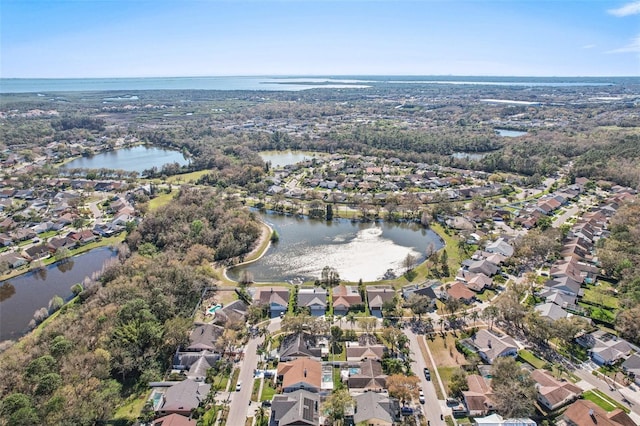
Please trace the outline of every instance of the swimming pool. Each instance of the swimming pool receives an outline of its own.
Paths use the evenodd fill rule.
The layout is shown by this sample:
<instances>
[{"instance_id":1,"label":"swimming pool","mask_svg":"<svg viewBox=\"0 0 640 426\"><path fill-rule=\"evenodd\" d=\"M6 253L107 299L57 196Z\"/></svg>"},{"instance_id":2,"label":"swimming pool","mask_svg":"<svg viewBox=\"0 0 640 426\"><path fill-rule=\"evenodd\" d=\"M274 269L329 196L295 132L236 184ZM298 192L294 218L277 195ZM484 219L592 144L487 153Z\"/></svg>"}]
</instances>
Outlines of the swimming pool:
<instances>
[{"instance_id":1,"label":"swimming pool","mask_svg":"<svg viewBox=\"0 0 640 426\"><path fill-rule=\"evenodd\" d=\"M162 403L163 398L163 394L159 392L154 392L151 397L150 399L153 403L154 410L158 410L160 407Z\"/></svg>"},{"instance_id":2,"label":"swimming pool","mask_svg":"<svg viewBox=\"0 0 640 426\"><path fill-rule=\"evenodd\" d=\"M360 368L358 367L349 367L349 369L348 370L350 375L360 374Z\"/></svg>"},{"instance_id":3,"label":"swimming pool","mask_svg":"<svg viewBox=\"0 0 640 426\"><path fill-rule=\"evenodd\" d=\"M217 304L207 309L207 313L213 315L217 310L222 308L222 306L221 304Z\"/></svg>"}]
</instances>

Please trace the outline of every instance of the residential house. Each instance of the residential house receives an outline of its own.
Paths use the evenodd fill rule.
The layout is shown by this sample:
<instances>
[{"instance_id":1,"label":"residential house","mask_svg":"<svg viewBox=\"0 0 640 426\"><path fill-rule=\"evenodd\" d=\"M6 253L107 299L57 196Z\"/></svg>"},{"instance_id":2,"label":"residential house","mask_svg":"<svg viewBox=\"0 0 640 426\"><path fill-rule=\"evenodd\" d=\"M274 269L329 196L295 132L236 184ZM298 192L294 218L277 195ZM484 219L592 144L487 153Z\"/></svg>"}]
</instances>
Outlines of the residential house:
<instances>
[{"instance_id":1,"label":"residential house","mask_svg":"<svg viewBox=\"0 0 640 426\"><path fill-rule=\"evenodd\" d=\"M273 398L271 408L270 426L319 426L319 407L320 399L319 395L305 390L300 390L282 395L275 395Z\"/></svg>"},{"instance_id":2,"label":"residential house","mask_svg":"<svg viewBox=\"0 0 640 426\"><path fill-rule=\"evenodd\" d=\"M379 318L382 318L382 313L385 303L390 304L394 303L396 294L394 288L385 284L380 286L368 286L366 290L367 292L368 305L372 316Z\"/></svg>"},{"instance_id":3,"label":"residential house","mask_svg":"<svg viewBox=\"0 0 640 426\"><path fill-rule=\"evenodd\" d=\"M98 238L91 230L87 229L76 232L71 232L66 236L76 241L81 245L87 244L94 241L98 239Z\"/></svg>"},{"instance_id":4,"label":"residential house","mask_svg":"<svg viewBox=\"0 0 640 426\"><path fill-rule=\"evenodd\" d=\"M197 422L196 420L177 414L172 414L155 419L151 424L153 426L196 426Z\"/></svg>"},{"instance_id":5,"label":"residential house","mask_svg":"<svg viewBox=\"0 0 640 426\"><path fill-rule=\"evenodd\" d=\"M247 312L248 307L247 303L242 300L237 300L215 311L214 323L220 325L224 325L228 323L236 323L240 322L244 323Z\"/></svg>"},{"instance_id":6,"label":"residential house","mask_svg":"<svg viewBox=\"0 0 640 426\"><path fill-rule=\"evenodd\" d=\"M545 288L555 290L564 293L568 295L577 296L582 296L581 284L567 276L562 277L554 278L545 282L544 285Z\"/></svg>"},{"instance_id":7,"label":"residential house","mask_svg":"<svg viewBox=\"0 0 640 426\"><path fill-rule=\"evenodd\" d=\"M396 424L400 421L400 405L397 399L389 397L388 395L374 392L365 392L354 397L355 405L353 419L353 423L358 425L362 424L366 425L383 426L392 426Z\"/></svg>"},{"instance_id":8,"label":"residential house","mask_svg":"<svg viewBox=\"0 0 640 426\"><path fill-rule=\"evenodd\" d=\"M625 340L610 333L599 330L582 337L578 339L578 343L589 349L589 353L593 361L600 365L612 365L618 361L626 358L631 355L632 349L629 343Z\"/></svg>"},{"instance_id":9,"label":"residential house","mask_svg":"<svg viewBox=\"0 0 640 426\"><path fill-rule=\"evenodd\" d=\"M486 329L480 329L471 337L460 341L469 349L478 354L487 364L492 364L495 359L501 356L516 356L518 349L516 342L509 335L501 335Z\"/></svg>"},{"instance_id":10,"label":"residential house","mask_svg":"<svg viewBox=\"0 0 640 426\"><path fill-rule=\"evenodd\" d=\"M348 364L348 375L347 382L349 390L357 392L371 391L380 392L386 388L387 375L383 371L381 360L367 359L356 364Z\"/></svg>"},{"instance_id":11,"label":"residential house","mask_svg":"<svg viewBox=\"0 0 640 426\"><path fill-rule=\"evenodd\" d=\"M576 400L582 393L582 389L571 383L572 382L558 380L545 370L536 369L531 374L532 379L536 382L537 401L548 411L553 411Z\"/></svg>"},{"instance_id":12,"label":"residential house","mask_svg":"<svg viewBox=\"0 0 640 426\"><path fill-rule=\"evenodd\" d=\"M210 390L211 385L189 379L179 382L177 382L167 389L163 396L163 401L161 406L156 410L160 415L179 414L188 416L199 406L201 402L205 400Z\"/></svg>"},{"instance_id":13,"label":"residential house","mask_svg":"<svg viewBox=\"0 0 640 426\"><path fill-rule=\"evenodd\" d=\"M321 316L326 313L327 305L327 290L319 287L314 287L312 288L300 288L297 297L297 305L298 309L305 307L308 308L312 316Z\"/></svg>"},{"instance_id":14,"label":"residential house","mask_svg":"<svg viewBox=\"0 0 640 426\"><path fill-rule=\"evenodd\" d=\"M3 254L0 254L0 263L5 262L9 265L10 268L15 269L28 263L27 259L15 253L7 253Z\"/></svg>"},{"instance_id":15,"label":"residential house","mask_svg":"<svg viewBox=\"0 0 640 426\"><path fill-rule=\"evenodd\" d=\"M24 250L25 255L32 260L42 259L48 257L50 254L50 252L45 244L40 244L38 245L33 245L29 247Z\"/></svg>"},{"instance_id":16,"label":"residential house","mask_svg":"<svg viewBox=\"0 0 640 426\"><path fill-rule=\"evenodd\" d=\"M608 412L603 409L591 401L584 399L580 399L569 405L560 418L567 424L565 425L574 426L636 426L636 424L622 409L618 408Z\"/></svg>"},{"instance_id":17,"label":"residential house","mask_svg":"<svg viewBox=\"0 0 640 426\"><path fill-rule=\"evenodd\" d=\"M220 359L220 354L209 350L201 350L199 351L195 351L177 352L174 357L173 364L173 369L185 372L186 377L197 382L203 382L206 380L208 370L214 365L216 361Z\"/></svg>"},{"instance_id":18,"label":"residential house","mask_svg":"<svg viewBox=\"0 0 640 426\"><path fill-rule=\"evenodd\" d=\"M498 253L502 255L507 257L511 257L514 252L514 248L506 240L502 238L498 238L497 240L489 244L485 249L487 252L494 253Z\"/></svg>"},{"instance_id":19,"label":"residential house","mask_svg":"<svg viewBox=\"0 0 640 426\"><path fill-rule=\"evenodd\" d=\"M316 345L317 337L306 333L298 333L286 336L281 342L279 350L279 357L280 361L287 361L303 357L319 359L323 356L323 348Z\"/></svg>"},{"instance_id":20,"label":"residential house","mask_svg":"<svg viewBox=\"0 0 640 426\"><path fill-rule=\"evenodd\" d=\"M456 281L449 286L446 291L447 297L463 301L463 302L468 304L473 302L475 300L476 294L468 288L462 282Z\"/></svg>"},{"instance_id":21,"label":"residential house","mask_svg":"<svg viewBox=\"0 0 640 426\"><path fill-rule=\"evenodd\" d=\"M640 354L636 353L625 360L622 364L622 369L630 378L634 380L636 384L640 385Z\"/></svg>"},{"instance_id":22,"label":"residential house","mask_svg":"<svg viewBox=\"0 0 640 426\"><path fill-rule=\"evenodd\" d=\"M488 382L482 376L475 374L471 374L466 377L468 387L468 391L463 391L463 399L469 415L473 417L485 415L494 410L494 403L492 399L493 396L491 388Z\"/></svg>"},{"instance_id":23,"label":"residential house","mask_svg":"<svg viewBox=\"0 0 640 426\"><path fill-rule=\"evenodd\" d=\"M59 249L63 248L71 250L77 247L78 243L74 240L68 237L56 237L49 240L46 244L47 248L51 253L55 253Z\"/></svg>"},{"instance_id":24,"label":"residential house","mask_svg":"<svg viewBox=\"0 0 640 426\"><path fill-rule=\"evenodd\" d=\"M340 285L332 288L332 295L333 311L334 315L346 315L353 305L362 305L363 301L357 287L353 286Z\"/></svg>"},{"instance_id":25,"label":"residential house","mask_svg":"<svg viewBox=\"0 0 640 426\"><path fill-rule=\"evenodd\" d=\"M285 287L263 287L255 289L250 289L255 291L253 296L253 300L259 303L267 305L270 317L271 318L275 318L287 312L289 300L289 290Z\"/></svg>"},{"instance_id":26,"label":"residential house","mask_svg":"<svg viewBox=\"0 0 640 426\"><path fill-rule=\"evenodd\" d=\"M282 392L287 393L302 389L315 393L319 392L321 388L322 366L320 362L316 360L308 358L300 358L286 362L280 362L277 367L277 380L282 386Z\"/></svg>"},{"instance_id":27,"label":"residential house","mask_svg":"<svg viewBox=\"0 0 640 426\"><path fill-rule=\"evenodd\" d=\"M518 418L506 419L496 413L487 416L482 418L478 417L474 419L474 424L477 426L537 426L536 422L528 418Z\"/></svg>"},{"instance_id":28,"label":"residential house","mask_svg":"<svg viewBox=\"0 0 640 426\"><path fill-rule=\"evenodd\" d=\"M190 335L190 345L185 349L188 351L215 351L217 347L217 341L224 331L223 327L217 325L205 323L194 323L195 326Z\"/></svg>"},{"instance_id":29,"label":"residential house","mask_svg":"<svg viewBox=\"0 0 640 426\"><path fill-rule=\"evenodd\" d=\"M490 277L494 275L498 272L499 268L497 265L485 259L480 260L472 261L467 264L467 270L473 273L482 273Z\"/></svg>"},{"instance_id":30,"label":"residential house","mask_svg":"<svg viewBox=\"0 0 640 426\"><path fill-rule=\"evenodd\" d=\"M412 284L404 286L401 290L402 296L405 301L408 301L411 296L415 294L416 295L425 296L429 298L431 302L430 305L430 309L434 309L436 304L437 296L433 288L434 285L440 285L441 283L435 280L431 280L420 284Z\"/></svg>"},{"instance_id":31,"label":"residential house","mask_svg":"<svg viewBox=\"0 0 640 426\"><path fill-rule=\"evenodd\" d=\"M535 306L534 311L539 312L541 317L547 319L552 322L562 318L567 318L572 315L560 306L554 303L550 302L546 302Z\"/></svg>"},{"instance_id":32,"label":"residential house","mask_svg":"<svg viewBox=\"0 0 640 426\"><path fill-rule=\"evenodd\" d=\"M4 234L0 234L0 246L5 247L10 246L13 242L13 238L8 235L3 233Z\"/></svg>"},{"instance_id":33,"label":"residential house","mask_svg":"<svg viewBox=\"0 0 640 426\"><path fill-rule=\"evenodd\" d=\"M364 334L358 337L358 342L346 342L346 356L348 362L359 361L367 359L381 360L383 357L387 349L385 345L377 343L377 341L375 337L371 335L366 335Z\"/></svg>"}]
</instances>

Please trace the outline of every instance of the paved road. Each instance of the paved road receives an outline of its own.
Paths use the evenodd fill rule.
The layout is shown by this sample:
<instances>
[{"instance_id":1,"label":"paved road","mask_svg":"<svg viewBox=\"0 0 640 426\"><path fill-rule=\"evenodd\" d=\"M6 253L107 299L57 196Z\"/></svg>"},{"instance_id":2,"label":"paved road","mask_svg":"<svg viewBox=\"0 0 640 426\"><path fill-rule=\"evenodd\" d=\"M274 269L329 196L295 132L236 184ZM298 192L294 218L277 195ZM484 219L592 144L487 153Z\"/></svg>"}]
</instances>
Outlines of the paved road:
<instances>
[{"instance_id":1,"label":"paved road","mask_svg":"<svg viewBox=\"0 0 640 426\"><path fill-rule=\"evenodd\" d=\"M437 398L434 385L432 381L427 381L423 373L423 369L427 366L418 343L418 338L423 338L414 333L408 327L403 330L409 339L413 360L412 365L412 369L417 375L421 381L420 385L425 395L425 404L422 405L424 413L430 425L437 426L447 424L439 417L443 414L441 402Z\"/></svg>"},{"instance_id":2,"label":"paved road","mask_svg":"<svg viewBox=\"0 0 640 426\"><path fill-rule=\"evenodd\" d=\"M256 352L257 346L264 340L262 336L250 339L244 349L244 358L241 362L240 369L239 380L242 384L241 390L237 392L233 389L230 390L230 395L231 401L229 413L227 420L227 425L244 425L251 409L251 417L256 407L251 407L249 403L253 387L254 375L254 371L257 367L258 359L259 358ZM268 328L269 333L280 329L281 320L277 318L270 321Z\"/></svg>"},{"instance_id":3,"label":"paved road","mask_svg":"<svg viewBox=\"0 0 640 426\"><path fill-rule=\"evenodd\" d=\"M609 384L596 377L589 371L583 368L579 368L571 372L582 380L597 389L624 405L626 405L633 412L629 415L632 415L636 421L640 421L640 395L638 396L639 400L625 402L623 396L619 390L610 390L612 389ZM639 393L630 391L626 393L631 397L632 394L636 394Z\"/></svg>"},{"instance_id":4,"label":"paved road","mask_svg":"<svg viewBox=\"0 0 640 426\"><path fill-rule=\"evenodd\" d=\"M567 220L574 215L579 211L579 205L575 204L571 206L564 213L553 220L552 227L557 228L561 226L566 223Z\"/></svg>"}]
</instances>

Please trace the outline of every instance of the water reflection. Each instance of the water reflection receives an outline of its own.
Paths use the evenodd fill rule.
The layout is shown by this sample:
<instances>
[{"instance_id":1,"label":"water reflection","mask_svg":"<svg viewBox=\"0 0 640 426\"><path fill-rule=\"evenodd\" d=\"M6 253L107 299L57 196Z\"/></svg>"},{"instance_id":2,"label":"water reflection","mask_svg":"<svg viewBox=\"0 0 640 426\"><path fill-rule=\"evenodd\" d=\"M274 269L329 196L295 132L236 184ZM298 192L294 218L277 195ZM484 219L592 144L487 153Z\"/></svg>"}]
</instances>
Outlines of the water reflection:
<instances>
[{"instance_id":1,"label":"water reflection","mask_svg":"<svg viewBox=\"0 0 640 426\"><path fill-rule=\"evenodd\" d=\"M74 262L72 258L60 261L56 264L56 265L59 271L63 273L67 272L72 270L74 266Z\"/></svg>"},{"instance_id":2,"label":"water reflection","mask_svg":"<svg viewBox=\"0 0 640 426\"><path fill-rule=\"evenodd\" d=\"M8 281L0 285L0 302L10 298L10 297L14 295L16 291L14 286L9 282Z\"/></svg>"}]
</instances>

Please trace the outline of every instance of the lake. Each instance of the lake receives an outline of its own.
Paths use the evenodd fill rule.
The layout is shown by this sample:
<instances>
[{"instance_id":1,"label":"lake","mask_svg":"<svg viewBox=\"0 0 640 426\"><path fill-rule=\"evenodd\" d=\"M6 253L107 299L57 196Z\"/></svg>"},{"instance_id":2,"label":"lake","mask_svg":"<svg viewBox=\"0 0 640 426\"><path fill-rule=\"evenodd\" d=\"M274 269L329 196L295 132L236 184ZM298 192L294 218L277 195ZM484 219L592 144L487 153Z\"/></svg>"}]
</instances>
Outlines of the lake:
<instances>
[{"instance_id":1,"label":"lake","mask_svg":"<svg viewBox=\"0 0 640 426\"><path fill-rule=\"evenodd\" d=\"M259 153L260 157L266 162L270 161L273 168L278 168L304 161L309 160L315 157L319 157L318 153L298 151L264 151Z\"/></svg>"},{"instance_id":2,"label":"lake","mask_svg":"<svg viewBox=\"0 0 640 426\"><path fill-rule=\"evenodd\" d=\"M189 162L180 151L142 145L129 148L125 148L102 153L89 157L80 157L66 164L64 168L110 169L140 172L150 169L154 166L160 168L164 165L175 162L181 165L187 165Z\"/></svg>"},{"instance_id":3,"label":"lake","mask_svg":"<svg viewBox=\"0 0 640 426\"><path fill-rule=\"evenodd\" d=\"M519 131L515 130L503 129L495 128L497 129L494 129L499 136L504 137L517 137L522 136L527 134L527 132L525 131Z\"/></svg>"},{"instance_id":4,"label":"lake","mask_svg":"<svg viewBox=\"0 0 640 426\"><path fill-rule=\"evenodd\" d=\"M49 301L57 295L66 299L72 295L71 286L77 283L81 283L86 277L101 269L105 261L117 255L107 247L99 247L89 252L72 258L68 262L50 265L39 271L27 273L0 283L0 341L20 338L28 329L28 325L37 309L48 306Z\"/></svg>"},{"instance_id":5,"label":"lake","mask_svg":"<svg viewBox=\"0 0 640 426\"><path fill-rule=\"evenodd\" d=\"M482 153L470 152L458 152L451 154L452 157L458 159L464 159L472 161L478 161L480 160L488 154L487 152Z\"/></svg>"},{"instance_id":6,"label":"lake","mask_svg":"<svg viewBox=\"0 0 640 426\"><path fill-rule=\"evenodd\" d=\"M408 253L412 254L421 262L426 258L425 253L431 244L436 251L443 246L443 241L436 233L415 223L392 223L388 222L374 223L353 222L346 219L327 221L265 213L262 218L279 233L279 242L272 245L264 256L255 262L234 268L227 273L231 279L238 280L243 270L250 271L257 282L277 282L297 280L314 280L319 278L322 270L326 266L336 268L342 280L356 282L360 279L367 281L375 281L380 279L388 269L392 269L400 276L404 271L402 264Z\"/></svg>"}]
</instances>

